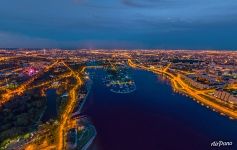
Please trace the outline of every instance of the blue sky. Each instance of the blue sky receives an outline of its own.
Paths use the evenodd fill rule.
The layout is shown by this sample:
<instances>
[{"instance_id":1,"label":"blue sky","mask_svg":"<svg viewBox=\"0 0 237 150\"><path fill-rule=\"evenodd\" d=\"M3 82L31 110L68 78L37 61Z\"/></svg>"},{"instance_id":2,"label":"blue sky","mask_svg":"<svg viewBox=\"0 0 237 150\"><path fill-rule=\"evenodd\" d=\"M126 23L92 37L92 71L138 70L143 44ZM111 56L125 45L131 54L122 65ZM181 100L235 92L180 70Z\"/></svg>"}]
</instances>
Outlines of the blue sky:
<instances>
[{"instance_id":1,"label":"blue sky","mask_svg":"<svg viewBox=\"0 0 237 150\"><path fill-rule=\"evenodd\" d=\"M148 49L158 48L189 49L237 49L237 0L37 0L0 0L0 47L34 47L45 48L49 47L68 48L126 48L133 49L137 48Z\"/></svg>"}]
</instances>

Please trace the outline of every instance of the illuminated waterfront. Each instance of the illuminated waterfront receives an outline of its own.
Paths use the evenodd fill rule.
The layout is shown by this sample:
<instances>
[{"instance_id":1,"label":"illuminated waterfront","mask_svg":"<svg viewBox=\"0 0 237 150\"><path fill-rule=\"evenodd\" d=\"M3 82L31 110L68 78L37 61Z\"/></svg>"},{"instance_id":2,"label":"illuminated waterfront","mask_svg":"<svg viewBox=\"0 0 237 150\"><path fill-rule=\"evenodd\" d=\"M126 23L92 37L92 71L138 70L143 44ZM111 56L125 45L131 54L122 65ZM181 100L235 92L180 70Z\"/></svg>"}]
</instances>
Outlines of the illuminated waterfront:
<instances>
[{"instance_id":1,"label":"illuminated waterfront","mask_svg":"<svg viewBox=\"0 0 237 150\"><path fill-rule=\"evenodd\" d=\"M2 50L0 54L4 59L0 60L1 65L0 84L0 116L2 120L0 128L0 148L7 149L60 149L85 149L91 145L99 149L140 149L182 149L193 149L193 145L198 149L208 148L214 141L235 142L236 136L237 102L236 88L237 68L237 53L233 51L225 51L221 52L213 51L161 50L70 50L52 49L50 50L14 50L10 51ZM16 55L19 57L6 57L9 55ZM184 145L181 141L187 141ZM170 140L174 144L169 144ZM93 88L90 90L91 84Z\"/></svg>"},{"instance_id":2,"label":"illuminated waterfront","mask_svg":"<svg viewBox=\"0 0 237 150\"><path fill-rule=\"evenodd\" d=\"M237 0L183 0L179 1L171 0L63 0L42 0L38 1L28 0L0 0L0 144L0 150L220 150L237 150L237 18Z\"/></svg>"},{"instance_id":3,"label":"illuminated waterfront","mask_svg":"<svg viewBox=\"0 0 237 150\"><path fill-rule=\"evenodd\" d=\"M91 119L97 130L97 137L91 148L102 150L118 150L123 149L127 150L134 149L147 149L151 150L162 149L188 149L197 150L211 148L210 146L211 142L222 140L236 142L237 122L219 114L201 105L192 99L177 93L174 93L170 85L166 82L159 80L156 75L150 72L138 70L132 70L132 76L137 86L137 90L132 93L126 94L117 94L109 91L109 90L100 79L106 74L101 70L91 71L94 76L92 89L84 107L83 114L87 115ZM236 148L236 144L235 146L230 148ZM144 81L144 76L147 79Z\"/></svg>"}]
</instances>

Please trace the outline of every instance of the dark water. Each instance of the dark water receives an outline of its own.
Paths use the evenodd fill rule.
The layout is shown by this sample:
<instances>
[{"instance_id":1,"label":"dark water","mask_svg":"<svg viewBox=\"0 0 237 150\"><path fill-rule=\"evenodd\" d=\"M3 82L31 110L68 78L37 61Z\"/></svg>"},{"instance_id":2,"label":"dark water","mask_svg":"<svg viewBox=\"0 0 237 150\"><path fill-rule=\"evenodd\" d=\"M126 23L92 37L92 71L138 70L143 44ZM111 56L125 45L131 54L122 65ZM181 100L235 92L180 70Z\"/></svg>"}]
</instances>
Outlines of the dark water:
<instances>
[{"instance_id":1,"label":"dark water","mask_svg":"<svg viewBox=\"0 0 237 150\"><path fill-rule=\"evenodd\" d=\"M44 122L46 122L50 120L51 119L55 119L57 115L57 108L56 101L57 97L56 90L54 89L49 89L49 91L48 89L46 93L47 101L47 107L43 116L41 120Z\"/></svg>"},{"instance_id":2,"label":"dark water","mask_svg":"<svg viewBox=\"0 0 237 150\"><path fill-rule=\"evenodd\" d=\"M101 79L104 75L103 70L97 70L93 82L93 87L84 107L83 113L90 117L97 130L97 136L91 148L94 150L198 150L221 149L233 149L237 150L237 121L231 120L207 108L202 106L189 98L173 92L170 86L157 78L157 76L149 72L144 71L134 70L131 72L136 83L137 89L135 92L128 94L118 94L110 92L108 88L103 83ZM219 148L210 146L213 141L220 141L231 141L233 146Z\"/></svg>"}]
</instances>

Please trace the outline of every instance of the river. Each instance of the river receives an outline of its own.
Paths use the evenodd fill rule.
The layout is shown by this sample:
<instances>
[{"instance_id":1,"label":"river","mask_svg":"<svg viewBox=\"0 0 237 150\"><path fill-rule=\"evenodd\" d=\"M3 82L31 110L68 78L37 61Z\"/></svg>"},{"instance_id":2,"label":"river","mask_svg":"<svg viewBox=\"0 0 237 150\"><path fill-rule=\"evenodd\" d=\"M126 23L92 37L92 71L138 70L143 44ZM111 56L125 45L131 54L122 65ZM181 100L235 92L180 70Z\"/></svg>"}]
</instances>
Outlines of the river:
<instances>
[{"instance_id":1,"label":"river","mask_svg":"<svg viewBox=\"0 0 237 150\"><path fill-rule=\"evenodd\" d=\"M111 92L104 84L102 81L106 73L102 70L89 70L90 74L95 74L93 77L93 83L91 91L87 99L82 112L89 117L96 128L97 132L97 136L90 149L95 150L202 150L211 149L211 143L214 141L221 141L232 142L233 145L225 148L230 149L237 149L237 120L232 120L199 104L190 98L174 92L169 84L160 79L154 74L150 72L131 69L131 75L135 81L137 89L133 92L128 94L119 94Z\"/></svg>"}]
</instances>

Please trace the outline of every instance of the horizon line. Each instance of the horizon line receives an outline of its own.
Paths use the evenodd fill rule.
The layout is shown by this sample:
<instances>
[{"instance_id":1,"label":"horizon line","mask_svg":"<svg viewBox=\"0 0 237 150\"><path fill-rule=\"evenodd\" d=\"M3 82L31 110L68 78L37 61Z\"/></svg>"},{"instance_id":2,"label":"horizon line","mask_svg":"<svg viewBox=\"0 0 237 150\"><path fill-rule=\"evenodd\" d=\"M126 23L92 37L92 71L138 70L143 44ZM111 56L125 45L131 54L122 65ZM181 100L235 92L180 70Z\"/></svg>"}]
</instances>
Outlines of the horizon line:
<instances>
[{"instance_id":1,"label":"horizon line","mask_svg":"<svg viewBox=\"0 0 237 150\"><path fill-rule=\"evenodd\" d=\"M128 48L129 49L121 48L58 48L54 47L56 48L0 48L0 50L154 50L167 51L171 50L178 51L237 51L237 49L195 49L197 48L193 49L169 49L153 48L146 48L148 49L142 48L132 48L134 49Z\"/></svg>"}]
</instances>

